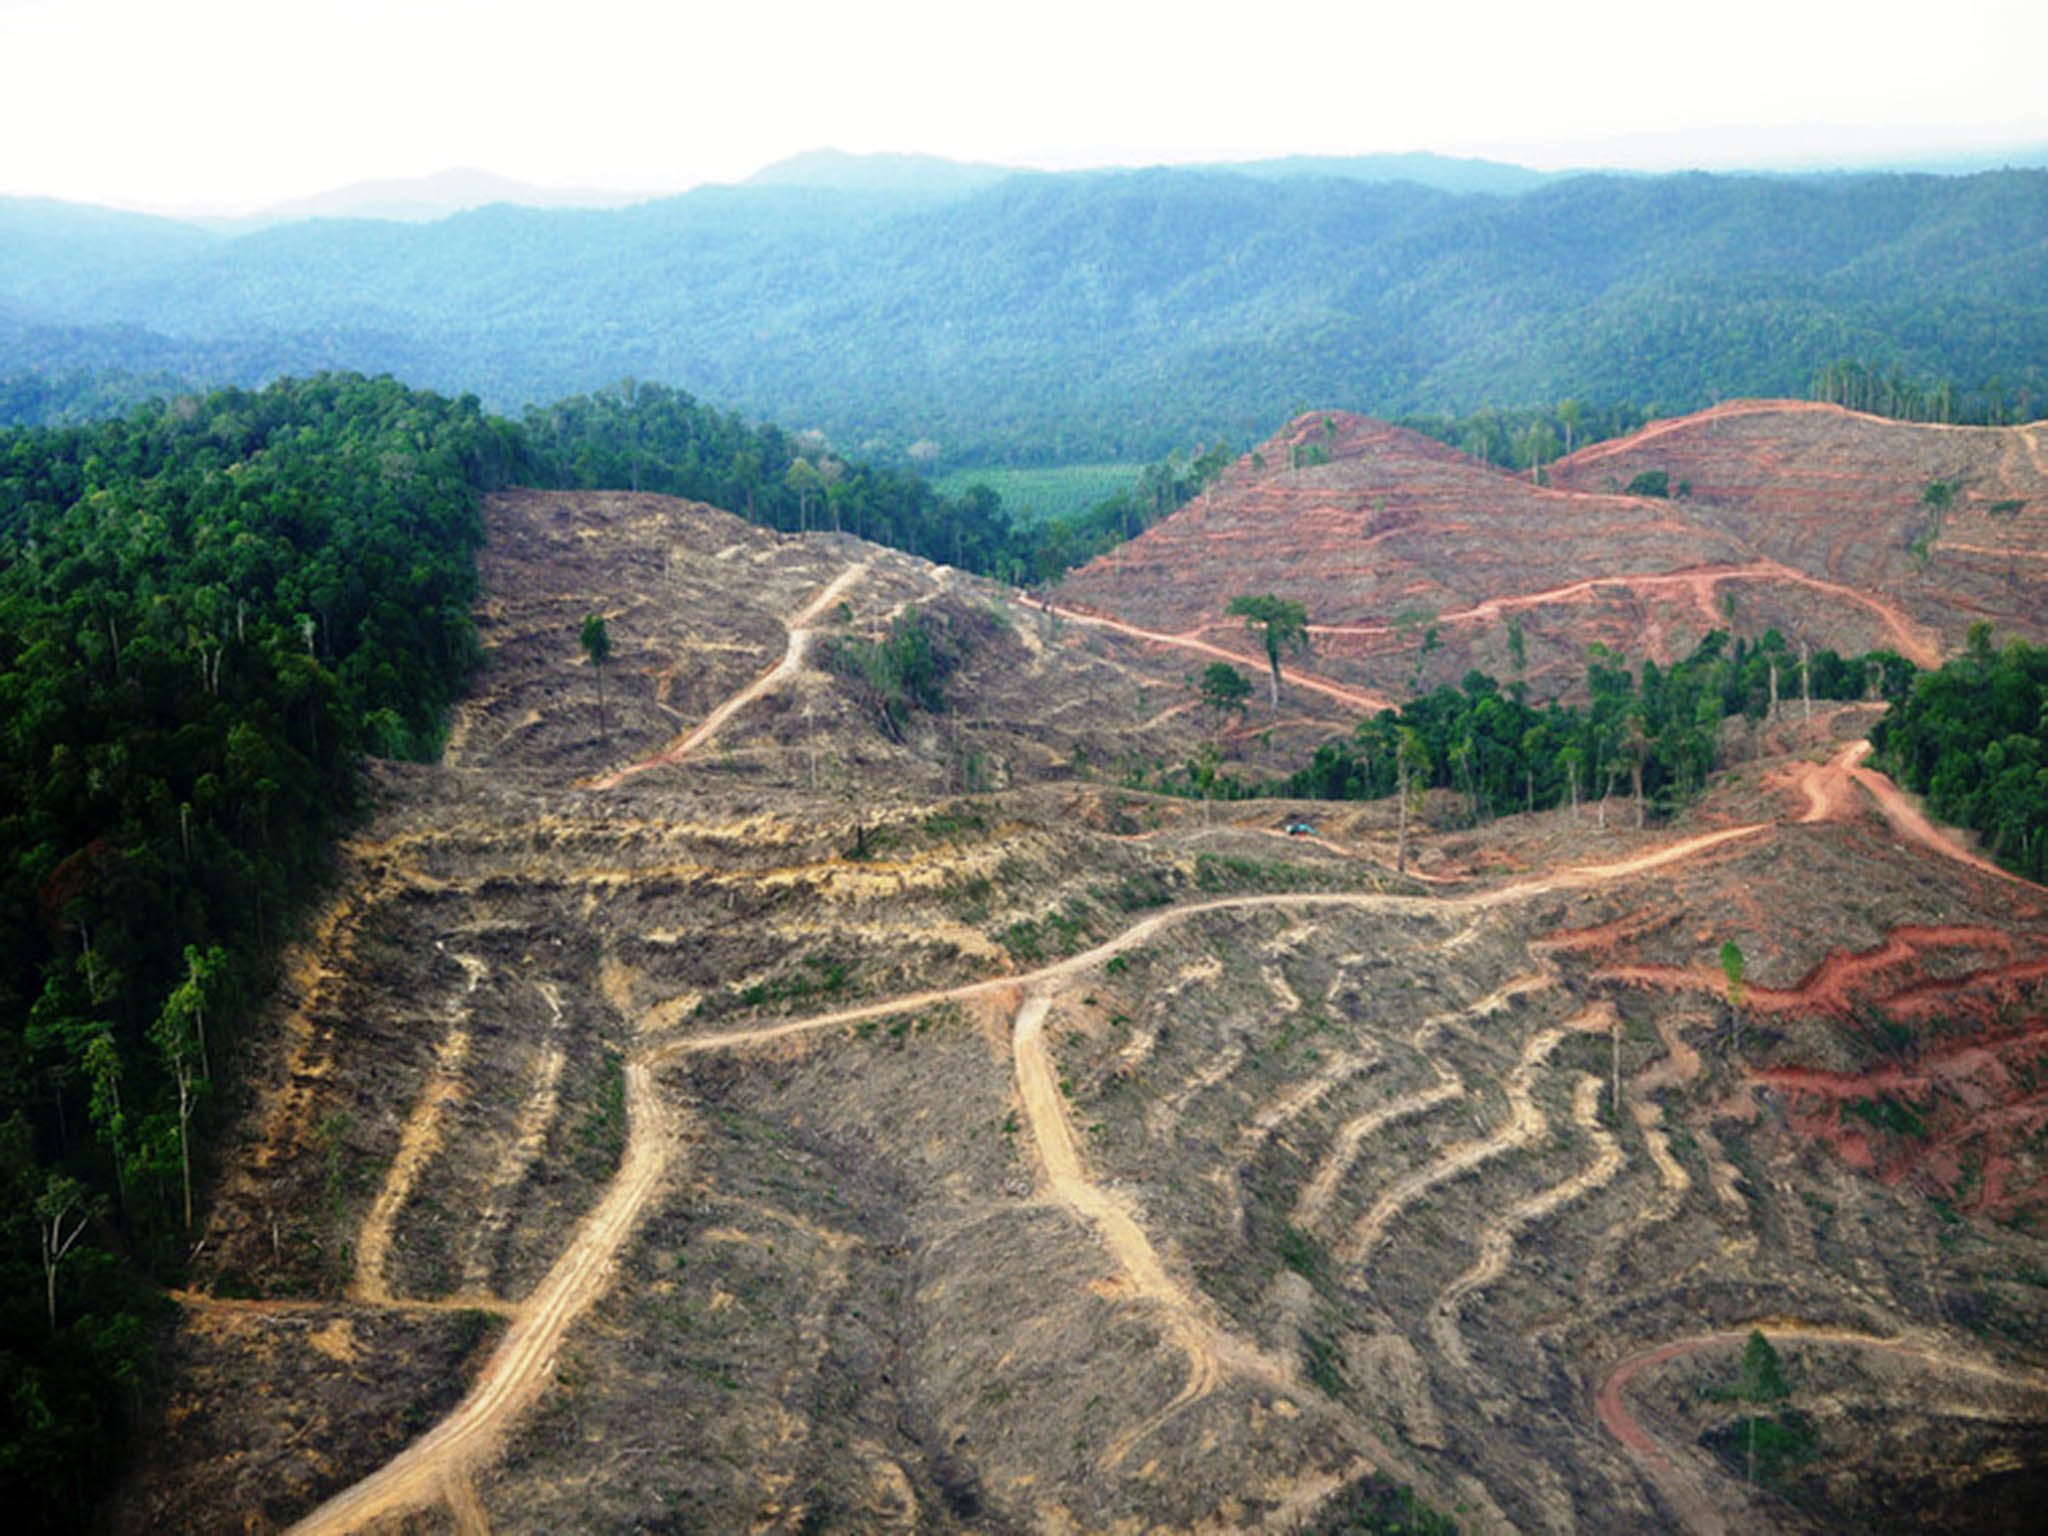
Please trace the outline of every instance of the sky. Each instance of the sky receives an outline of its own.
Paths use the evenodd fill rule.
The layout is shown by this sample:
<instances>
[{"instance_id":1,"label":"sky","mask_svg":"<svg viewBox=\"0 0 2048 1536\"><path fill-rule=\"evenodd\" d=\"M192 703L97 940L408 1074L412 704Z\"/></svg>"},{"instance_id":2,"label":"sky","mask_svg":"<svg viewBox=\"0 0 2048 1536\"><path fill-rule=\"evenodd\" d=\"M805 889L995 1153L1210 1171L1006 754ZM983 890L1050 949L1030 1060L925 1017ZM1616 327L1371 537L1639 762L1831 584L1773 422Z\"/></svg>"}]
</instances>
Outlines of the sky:
<instances>
[{"instance_id":1,"label":"sky","mask_svg":"<svg viewBox=\"0 0 2048 1536\"><path fill-rule=\"evenodd\" d=\"M590 0L358 0L314 6L283 0L0 0L0 192L159 210L235 214L350 184L474 166L537 185L653 192L739 178L804 149L915 152L1047 169L1423 150L1559 168L1715 169L1852 166L2048 145L2047 4L2042 0L1740 0L1541 3L1293 0L1267 5L1057 0L995 6L967 0L790 0L771 6Z\"/></svg>"}]
</instances>

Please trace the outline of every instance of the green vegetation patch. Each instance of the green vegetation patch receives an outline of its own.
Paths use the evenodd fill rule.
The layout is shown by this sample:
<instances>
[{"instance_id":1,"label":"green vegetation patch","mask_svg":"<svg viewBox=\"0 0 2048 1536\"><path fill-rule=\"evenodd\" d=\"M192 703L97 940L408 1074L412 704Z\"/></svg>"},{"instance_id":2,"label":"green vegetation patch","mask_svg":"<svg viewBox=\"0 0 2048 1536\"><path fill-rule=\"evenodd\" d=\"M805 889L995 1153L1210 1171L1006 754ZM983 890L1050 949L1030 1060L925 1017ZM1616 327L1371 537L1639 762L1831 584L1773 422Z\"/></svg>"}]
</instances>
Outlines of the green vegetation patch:
<instances>
[{"instance_id":1,"label":"green vegetation patch","mask_svg":"<svg viewBox=\"0 0 2048 1536\"><path fill-rule=\"evenodd\" d=\"M1853 1116L1876 1128L1908 1140L1924 1140L1927 1135L1926 1125L1918 1112L1907 1102L1890 1094L1882 1094L1872 1098L1846 1099L1841 1106L1843 1114Z\"/></svg>"},{"instance_id":2,"label":"green vegetation patch","mask_svg":"<svg viewBox=\"0 0 2048 1536\"><path fill-rule=\"evenodd\" d=\"M188 1165L202 1173L222 1108L240 1102L222 1071L270 981L270 958L328 867L330 836L355 813L360 756L430 757L473 663L479 492L508 481L519 456L513 434L478 408L381 380L335 375L150 404L95 427L0 432L0 910L0 1177L16 1194L0 1227L0 1293L31 1299L0 1317L0 1493L19 1524L79 1528L91 1489L103 1486L145 1369L156 1286L180 1283L198 1219ZM54 1231L58 1249L52 1317L42 1247Z\"/></svg>"},{"instance_id":3,"label":"green vegetation patch","mask_svg":"<svg viewBox=\"0 0 2048 1536\"><path fill-rule=\"evenodd\" d=\"M1624 792L1650 812L1669 812L1699 793L1716 764L1723 721L1738 716L1755 725L1767 716L1775 677L1779 700L1798 699L1803 690L1820 699L1905 698L1919 673L1908 660L1886 650L1846 659L1827 649L1802 660L1774 628L1754 641L1711 631L1690 656L1665 668L1646 658L1638 670L1602 645L1592 647L1587 673L1589 700L1585 706L1530 705L1520 681L1505 686L1479 670L1356 727L1349 742L1322 745L1308 766L1270 788L1294 798L1381 799L1399 792L1404 741L1412 774L1427 788L1449 790L1462 799L1471 822L1506 813L1590 802Z\"/></svg>"},{"instance_id":4,"label":"green vegetation patch","mask_svg":"<svg viewBox=\"0 0 2048 1536\"><path fill-rule=\"evenodd\" d=\"M1972 625L1964 654L1916 682L1906 698L1871 729L1878 764L1909 788L1926 795L1930 809L1939 819L1972 829L1984 839L1988 853L2009 870L2038 882L2048 879L2048 650L2015 640L1995 651L1988 624Z\"/></svg>"},{"instance_id":5,"label":"green vegetation patch","mask_svg":"<svg viewBox=\"0 0 2048 1536\"><path fill-rule=\"evenodd\" d=\"M1325 1505L1312 1529L1312 1536L1455 1536L1459 1528L1453 1519L1429 1507L1407 1487L1375 1473L1344 1487Z\"/></svg>"},{"instance_id":6,"label":"green vegetation patch","mask_svg":"<svg viewBox=\"0 0 2048 1536\"><path fill-rule=\"evenodd\" d=\"M615 1050L606 1048L590 1101L577 1121L571 1152L577 1172L596 1183L608 1179L616 1170L623 1155L627 1134L623 1057Z\"/></svg>"},{"instance_id":7,"label":"green vegetation patch","mask_svg":"<svg viewBox=\"0 0 2048 1536\"><path fill-rule=\"evenodd\" d=\"M933 478L934 488L947 498L963 498L975 484L988 487L1020 526L1076 518L1097 505L1136 486L1146 466L1141 462L1105 461L1032 468L987 468L960 470Z\"/></svg>"}]
</instances>

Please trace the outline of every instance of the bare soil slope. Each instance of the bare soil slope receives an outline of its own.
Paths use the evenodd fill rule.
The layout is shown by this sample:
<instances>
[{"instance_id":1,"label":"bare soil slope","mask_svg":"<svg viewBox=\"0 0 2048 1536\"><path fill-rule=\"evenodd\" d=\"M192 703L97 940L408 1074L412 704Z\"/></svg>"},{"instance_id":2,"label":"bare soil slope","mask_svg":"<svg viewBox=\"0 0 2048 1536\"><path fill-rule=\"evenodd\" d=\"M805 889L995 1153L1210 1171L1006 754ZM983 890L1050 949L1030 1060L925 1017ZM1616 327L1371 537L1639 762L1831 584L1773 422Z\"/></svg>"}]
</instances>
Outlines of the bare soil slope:
<instances>
[{"instance_id":1,"label":"bare soil slope","mask_svg":"<svg viewBox=\"0 0 2048 1536\"><path fill-rule=\"evenodd\" d=\"M1940 635L1947 652L1956 649L1969 623L1980 619L2038 642L2048 621L2048 424L1990 428L1900 422L1804 401L1737 401L1691 416L1656 423L1629 438L1593 445L1551 467L1553 485L1587 492L1627 484L1644 471L1665 471L1673 488L1686 482L1697 515L1786 566L1863 591L1895 593L1914 620ZM1929 505L1926 489L1937 482L1951 489L1946 510Z\"/></svg>"},{"instance_id":2,"label":"bare soil slope","mask_svg":"<svg viewBox=\"0 0 2048 1536\"><path fill-rule=\"evenodd\" d=\"M1559 813L1422 832L1424 881L1391 873L1392 806L1344 806L1313 840L1278 837L1287 803L1212 808L1130 792L1093 773L1135 732L1191 747L1182 649L1026 608L996 588L843 538L778 538L706 509L649 497L513 494L492 503L486 668L442 765L377 770L381 805L295 955L166 1363L172 1393L115 1523L121 1530L1311 1531L1376 1471L1478 1530L1816 1529L1893 1519L1963 1530L2027 1511L2048 1483L2048 1266L2037 1072L2048 898L1915 831L1820 720L1664 827L1629 832ZM890 735L817 660L834 635L875 635L909 602L985 618L946 713ZM1760 1490L1726 1452L1744 1409L1724 1392L1748 1329L1775 1336L1813 1449ZM607 613L615 644L604 729L575 637L585 611ZM1716 957L1730 937L1750 956L1746 996L1732 1000Z\"/></svg>"},{"instance_id":3,"label":"bare soil slope","mask_svg":"<svg viewBox=\"0 0 2048 1536\"><path fill-rule=\"evenodd\" d=\"M1973 620L2035 640L2048 633L2048 427L1969 429L1916 426L1795 402L1737 402L1582 450L1550 467L1541 486L1408 431L1346 413L1308 413L1231 468L1198 500L1062 583L1059 601L1257 657L1226 605L1236 594L1273 592L1305 603L1315 652L1302 668L1398 698L1478 668L1512 678L1507 623L1523 626L1527 678L1538 693L1577 686L1589 642L1664 661L1683 655L1712 627L1756 635L1775 625L1794 643L1853 652L1884 646L1929 666L1957 650ZM1685 495L1627 496L1640 473L1656 470ZM1953 487L1950 508L1938 518L1923 498L1931 481Z\"/></svg>"}]
</instances>

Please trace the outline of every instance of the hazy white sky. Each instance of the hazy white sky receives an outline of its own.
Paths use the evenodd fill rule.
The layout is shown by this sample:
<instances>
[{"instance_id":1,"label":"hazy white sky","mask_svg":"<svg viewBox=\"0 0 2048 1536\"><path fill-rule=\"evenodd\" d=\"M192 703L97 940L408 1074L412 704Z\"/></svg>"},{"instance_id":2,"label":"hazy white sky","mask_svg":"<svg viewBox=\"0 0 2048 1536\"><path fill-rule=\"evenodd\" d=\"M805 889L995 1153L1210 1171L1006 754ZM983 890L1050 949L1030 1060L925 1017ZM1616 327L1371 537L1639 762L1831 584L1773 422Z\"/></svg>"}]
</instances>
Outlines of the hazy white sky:
<instances>
[{"instance_id":1,"label":"hazy white sky","mask_svg":"<svg viewBox=\"0 0 2048 1536\"><path fill-rule=\"evenodd\" d=\"M1046 167L1428 149L1539 166L1723 167L1842 163L2048 143L2048 0L1626 0L1470 0L1212 5L1049 0L993 6L966 0L783 0L779 5L493 0L0 0L0 193L231 213L356 182L473 165L537 184L659 190L739 177L801 149L902 150Z\"/></svg>"}]
</instances>

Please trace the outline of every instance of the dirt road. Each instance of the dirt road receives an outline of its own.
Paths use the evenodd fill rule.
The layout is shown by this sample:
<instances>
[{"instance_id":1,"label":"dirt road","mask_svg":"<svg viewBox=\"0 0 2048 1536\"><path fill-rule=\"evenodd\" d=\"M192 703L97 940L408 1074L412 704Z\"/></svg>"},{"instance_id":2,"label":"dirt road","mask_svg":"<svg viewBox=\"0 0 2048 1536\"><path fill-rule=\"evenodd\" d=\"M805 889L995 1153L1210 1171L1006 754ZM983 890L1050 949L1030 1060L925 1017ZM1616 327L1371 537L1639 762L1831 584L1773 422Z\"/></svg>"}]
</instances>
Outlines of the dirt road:
<instances>
[{"instance_id":1,"label":"dirt road","mask_svg":"<svg viewBox=\"0 0 2048 1536\"><path fill-rule=\"evenodd\" d=\"M1047 610L1067 622L1105 629L1151 643L1175 647L1240 665L1259 665L1256 659L1200 639L1197 635L1178 634L1146 629L1113 618L1049 603ZM1321 694L1371 714L1400 707L1398 702L1380 695L1340 684L1296 668L1282 667L1282 681Z\"/></svg>"},{"instance_id":2,"label":"dirt road","mask_svg":"<svg viewBox=\"0 0 2048 1536\"><path fill-rule=\"evenodd\" d=\"M1896 784L1882 773L1863 765L1861 753L1850 763L1848 771L1871 796L1880 811L1897 832L1909 840L1978 871L2035 891L2048 891L2048 887L2035 884L1962 847L1936 828L1926 815L1910 802Z\"/></svg>"},{"instance_id":3,"label":"dirt road","mask_svg":"<svg viewBox=\"0 0 2048 1536\"><path fill-rule=\"evenodd\" d=\"M302 1536L356 1530L386 1516L447 1501L448 1491L494 1457L510 1424L542 1393L564 1335L609 1285L613 1264L669 1168L674 1142L673 1118L653 1087L657 1067L687 1054L744 1049L865 1020L1016 989L1026 1000L1014 1029L1015 1070L1052 1192L1093 1226L1139 1293L1159 1301L1191 1362L1190 1383L1179 1402L1185 1406L1210 1390L1219 1364L1283 1388L1293 1380L1290 1368L1205 1321L1189 1292L1169 1275L1136 1220L1085 1174L1044 1050L1041 1027L1055 987L1195 916L1226 910L1343 908L1399 914L1469 912L1657 869L1766 829L1759 824L1700 834L1609 864L1578 866L1492 890L1441 898L1362 893L1293 893L1219 898L1155 912L1099 946L1029 973L899 996L821 1015L671 1042L638 1055L626 1067L628 1138L620 1169L565 1251L518 1313L471 1391L453 1413L377 1472L322 1505L292 1530Z\"/></svg>"},{"instance_id":4,"label":"dirt road","mask_svg":"<svg viewBox=\"0 0 2048 1536\"><path fill-rule=\"evenodd\" d=\"M1603 589L1641 595L1653 592L1681 593L1691 598L1706 624L1725 628L1726 619L1716 600L1715 590L1721 582L1738 581L1803 587L1871 612L1892 638L1899 652L1924 668L1939 667L1941 660L1939 637L1891 602L1853 588L1815 576L1766 557L1740 564L1713 565L1677 572L1620 574L1591 578L1532 593L1503 595L1436 616L1437 624L1493 622L1509 611L1587 599ZM1401 633L1393 624L1309 625L1311 635L1384 637Z\"/></svg>"},{"instance_id":5,"label":"dirt road","mask_svg":"<svg viewBox=\"0 0 2048 1536\"><path fill-rule=\"evenodd\" d=\"M734 714L764 694L782 685L802 667L817 631L811 625L843 592L869 570L865 562L848 567L816 594L812 600L785 621L788 631L785 655L746 686L714 708L700 724L654 756L587 782L590 788L608 791L632 776L681 761L717 735Z\"/></svg>"},{"instance_id":6,"label":"dirt road","mask_svg":"<svg viewBox=\"0 0 2048 1536\"><path fill-rule=\"evenodd\" d=\"M508 1426L537 1399L551 1375L554 1360L566 1332L608 1287L615 1260L668 1169L675 1143L673 1116L654 1089L652 1071L637 1061L625 1067L628 1138L618 1173L506 1332L467 1396L450 1415L379 1470L331 1499L290 1529L297 1536L360 1530L385 1517L445 1501L447 1488L496 1455Z\"/></svg>"},{"instance_id":7,"label":"dirt road","mask_svg":"<svg viewBox=\"0 0 2048 1536\"><path fill-rule=\"evenodd\" d=\"M1725 1531L1727 1523L1708 1494L1695 1465L1677 1458L1633 1415L1624 1393L1632 1380L1646 1370L1703 1350L1740 1346L1748 1338L1749 1329L1688 1336L1668 1341L1624 1358L1611 1367L1598 1388L1595 1401L1596 1416L1663 1493L1685 1530L1704 1533ZM1803 1341L1898 1354L1923 1362L1937 1380L1939 1373L1973 1376L2048 1395L2048 1374L2006 1369L1920 1340L1881 1337L1842 1330L1770 1324L1759 1329L1774 1342Z\"/></svg>"}]
</instances>

